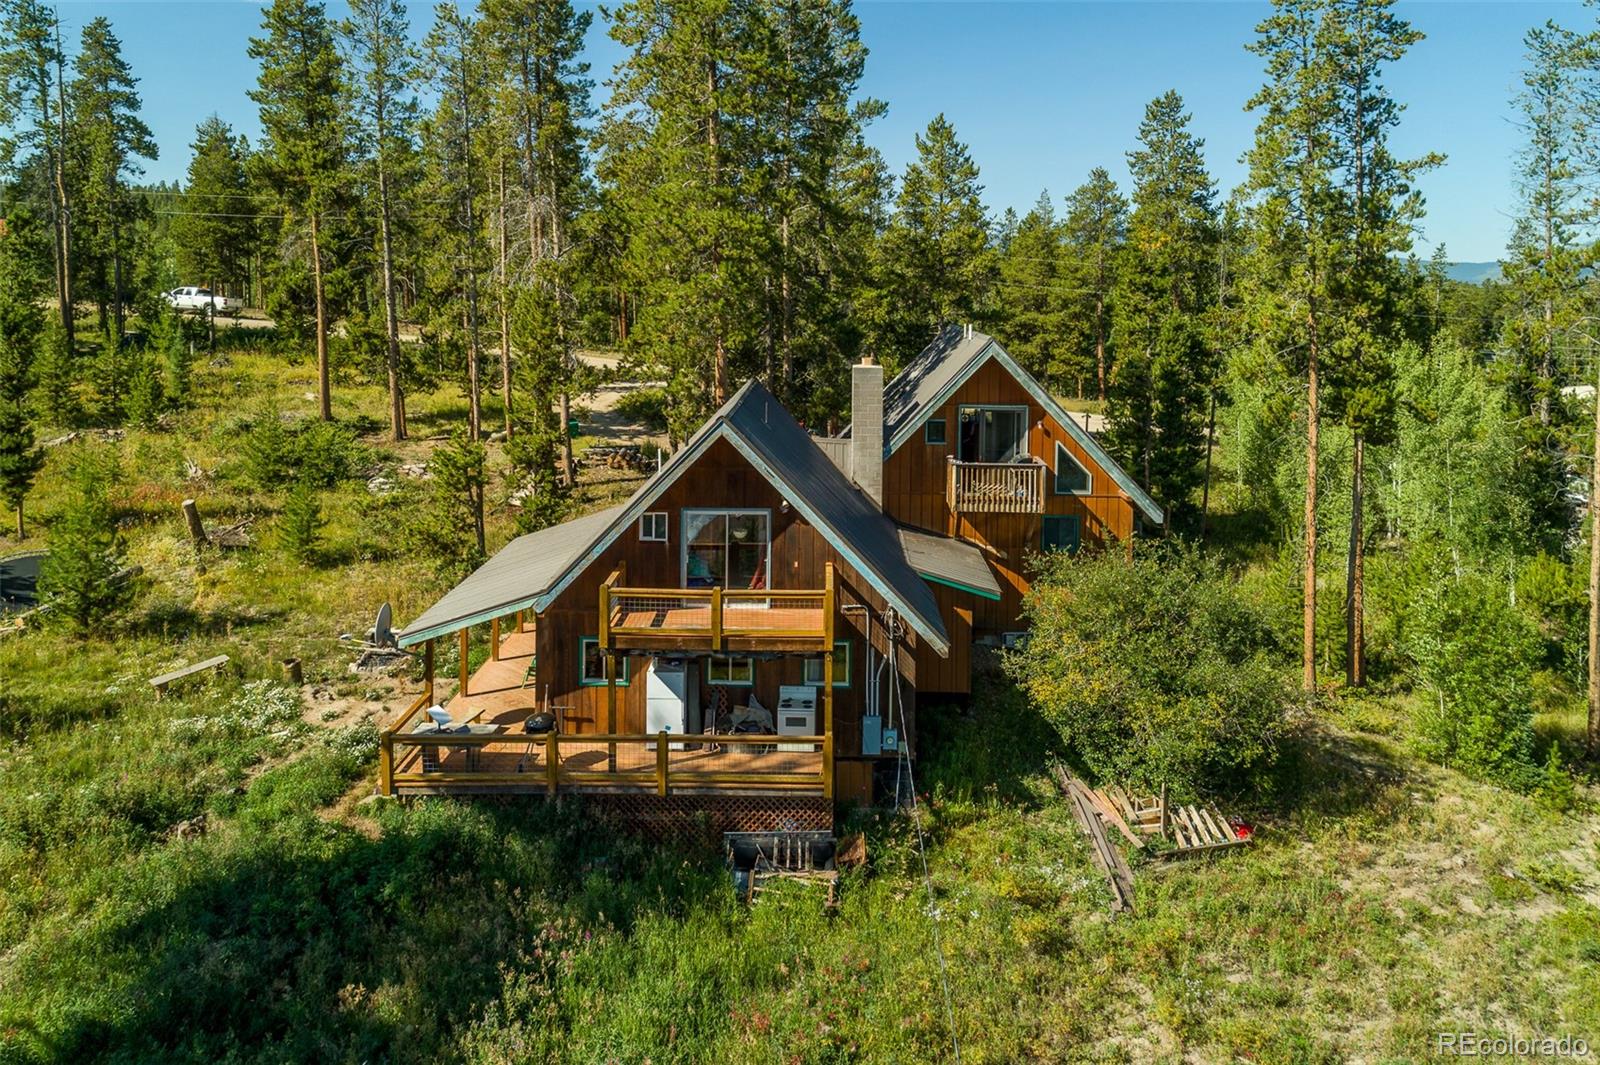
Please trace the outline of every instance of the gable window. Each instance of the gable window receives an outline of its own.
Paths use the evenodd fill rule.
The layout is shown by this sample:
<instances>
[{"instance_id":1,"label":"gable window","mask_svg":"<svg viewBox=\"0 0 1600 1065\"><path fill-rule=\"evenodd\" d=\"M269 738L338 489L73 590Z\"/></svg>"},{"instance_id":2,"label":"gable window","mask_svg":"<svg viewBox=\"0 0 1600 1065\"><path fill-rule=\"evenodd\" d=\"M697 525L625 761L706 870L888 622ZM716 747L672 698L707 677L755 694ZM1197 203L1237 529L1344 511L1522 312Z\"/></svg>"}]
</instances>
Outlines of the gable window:
<instances>
[{"instance_id":1,"label":"gable window","mask_svg":"<svg viewBox=\"0 0 1600 1065\"><path fill-rule=\"evenodd\" d=\"M730 686L753 686L754 663L752 658L733 656L713 656L707 662L706 680L708 684Z\"/></svg>"},{"instance_id":2,"label":"gable window","mask_svg":"<svg viewBox=\"0 0 1600 1065\"><path fill-rule=\"evenodd\" d=\"M734 510L684 509L683 516L682 586L687 588L764 589L770 587L770 512L765 510Z\"/></svg>"},{"instance_id":3,"label":"gable window","mask_svg":"<svg viewBox=\"0 0 1600 1065\"><path fill-rule=\"evenodd\" d=\"M1054 473L1054 490L1056 494L1067 495L1085 495L1090 493L1092 488L1092 477L1088 470L1072 454L1064 443L1057 442L1056 447Z\"/></svg>"},{"instance_id":4,"label":"gable window","mask_svg":"<svg viewBox=\"0 0 1600 1065\"><path fill-rule=\"evenodd\" d=\"M834 652L832 685L836 688L846 688L850 686L851 674L851 645L849 641L839 641L834 644ZM803 683L812 686L822 686L826 659L820 657L804 659Z\"/></svg>"},{"instance_id":5,"label":"gable window","mask_svg":"<svg viewBox=\"0 0 1600 1065\"><path fill-rule=\"evenodd\" d=\"M1025 406L972 407L959 408L958 459L963 462L988 463L1010 463L1027 458L1028 410Z\"/></svg>"},{"instance_id":6,"label":"gable window","mask_svg":"<svg viewBox=\"0 0 1600 1065\"><path fill-rule=\"evenodd\" d=\"M668 516L666 512L648 512L641 515L639 523L639 537L640 541L659 542L666 542L668 538Z\"/></svg>"},{"instance_id":7,"label":"gable window","mask_svg":"<svg viewBox=\"0 0 1600 1065\"><path fill-rule=\"evenodd\" d=\"M947 424L945 418L931 418L924 424L924 440L925 444L942 446L947 444Z\"/></svg>"},{"instance_id":8,"label":"gable window","mask_svg":"<svg viewBox=\"0 0 1600 1065\"><path fill-rule=\"evenodd\" d=\"M1042 551L1065 551L1071 554L1076 554L1080 547L1082 518L1078 515L1045 515L1043 519L1041 545Z\"/></svg>"},{"instance_id":9,"label":"gable window","mask_svg":"<svg viewBox=\"0 0 1600 1065\"><path fill-rule=\"evenodd\" d=\"M584 686L607 685L606 656L601 652L597 637L584 637L579 640L580 654L580 683ZM628 655L619 655L617 684L624 687L628 684L630 668Z\"/></svg>"}]
</instances>

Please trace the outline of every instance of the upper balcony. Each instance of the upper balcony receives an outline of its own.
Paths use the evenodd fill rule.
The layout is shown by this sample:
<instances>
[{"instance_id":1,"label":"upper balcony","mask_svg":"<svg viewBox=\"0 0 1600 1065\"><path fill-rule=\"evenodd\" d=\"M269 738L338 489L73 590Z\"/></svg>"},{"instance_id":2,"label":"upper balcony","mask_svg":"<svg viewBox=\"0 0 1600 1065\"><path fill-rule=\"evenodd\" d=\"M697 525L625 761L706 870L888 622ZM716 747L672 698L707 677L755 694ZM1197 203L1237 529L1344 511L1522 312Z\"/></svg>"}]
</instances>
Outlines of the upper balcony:
<instances>
[{"instance_id":1,"label":"upper balcony","mask_svg":"<svg viewBox=\"0 0 1600 1065\"><path fill-rule=\"evenodd\" d=\"M1002 463L962 462L952 458L948 462L947 499L953 512L962 513L1042 514L1044 510L1046 466L1036 459Z\"/></svg>"},{"instance_id":2,"label":"upper balcony","mask_svg":"<svg viewBox=\"0 0 1600 1065\"><path fill-rule=\"evenodd\" d=\"M832 648L835 605L834 567L829 562L822 589L726 589L718 587L692 589L631 587L624 584L624 572L620 567L601 585L599 593L599 643L602 650L700 650L719 651L826 652Z\"/></svg>"}]
</instances>

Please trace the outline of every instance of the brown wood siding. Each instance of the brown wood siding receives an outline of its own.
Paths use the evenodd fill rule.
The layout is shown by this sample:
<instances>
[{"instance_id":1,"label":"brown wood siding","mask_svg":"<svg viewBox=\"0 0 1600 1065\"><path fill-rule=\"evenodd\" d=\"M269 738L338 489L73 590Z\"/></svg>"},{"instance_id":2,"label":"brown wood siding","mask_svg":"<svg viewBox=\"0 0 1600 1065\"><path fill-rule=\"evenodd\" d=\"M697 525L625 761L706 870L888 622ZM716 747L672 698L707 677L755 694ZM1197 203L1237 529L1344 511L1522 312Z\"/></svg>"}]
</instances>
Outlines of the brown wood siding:
<instances>
[{"instance_id":1,"label":"brown wood siding","mask_svg":"<svg viewBox=\"0 0 1600 1065\"><path fill-rule=\"evenodd\" d=\"M958 411L961 406L1025 406L1029 413L1029 452L1051 468L1046 477L1045 513L1082 517L1082 545L1087 548L1133 535L1133 507L1107 471L1094 462L1067 432L998 361L991 359L981 366L931 418L945 418L946 444L926 444L921 425L884 464L885 510L898 522L937 533L966 539L986 549L1003 594L999 602L954 591L953 598L971 609L970 627L983 634L1020 628L1022 600L1028 589L1029 556L1039 551L1042 523L1039 515L991 514L953 514L947 501L948 462L958 447ZM1055 494L1053 473L1056 445L1061 442L1092 476L1091 492L1084 496ZM921 691L967 692L967 683L953 689L940 686L950 678L925 656L919 656L919 668L938 675L939 684L923 680ZM954 630L955 621L945 597L940 597L946 626Z\"/></svg>"},{"instance_id":2,"label":"brown wood siding","mask_svg":"<svg viewBox=\"0 0 1600 1065\"><path fill-rule=\"evenodd\" d=\"M590 734L605 731L607 687L580 684L579 639L598 633L598 586L622 563L627 586L679 588L683 508L765 509L771 511L771 588L823 588L827 562L835 564L838 610L835 621L836 639L851 643L851 682L848 688L835 688L835 751L840 758L860 754L860 705L866 682L865 626L861 613L844 607L863 603L880 616L885 603L814 528L792 508L785 512L781 495L728 443L719 440L648 509L668 513L669 537L667 543L640 541L637 524L628 529L567 587L538 619L538 683L541 700L547 691L553 703L564 707L569 733ZM779 685L803 683L803 655L756 661L754 688L729 688L735 706L751 691L768 710L777 707ZM639 733L645 729L644 673L649 656L631 656L629 685L618 685L618 732ZM914 635L908 636L899 661L908 685L915 686L921 648ZM873 622L878 653L887 653L880 622ZM702 675L702 707L709 706L709 694ZM818 728L823 724L819 689Z\"/></svg>"}]
</instances>

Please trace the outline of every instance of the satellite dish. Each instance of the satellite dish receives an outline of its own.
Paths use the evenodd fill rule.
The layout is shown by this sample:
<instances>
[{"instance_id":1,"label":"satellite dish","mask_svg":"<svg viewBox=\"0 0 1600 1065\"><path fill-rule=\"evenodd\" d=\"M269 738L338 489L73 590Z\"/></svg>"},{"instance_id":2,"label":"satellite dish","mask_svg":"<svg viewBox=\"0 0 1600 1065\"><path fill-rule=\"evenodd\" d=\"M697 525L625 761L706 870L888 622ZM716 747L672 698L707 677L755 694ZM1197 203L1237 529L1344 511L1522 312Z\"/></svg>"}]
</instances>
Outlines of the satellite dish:
<instances>
[{"instance_id":1,"label":"satellite dish","mask_svg":"<svg viewBox=\"0 0 1600 1065\"><path fill-rule=\"evenodd\" d=\"M396 642L392 627L392 610L389 603L385 602L379 609L375 623L370 633L369 642L380 648L396 647Z\"/></svg>"}]
</instances>

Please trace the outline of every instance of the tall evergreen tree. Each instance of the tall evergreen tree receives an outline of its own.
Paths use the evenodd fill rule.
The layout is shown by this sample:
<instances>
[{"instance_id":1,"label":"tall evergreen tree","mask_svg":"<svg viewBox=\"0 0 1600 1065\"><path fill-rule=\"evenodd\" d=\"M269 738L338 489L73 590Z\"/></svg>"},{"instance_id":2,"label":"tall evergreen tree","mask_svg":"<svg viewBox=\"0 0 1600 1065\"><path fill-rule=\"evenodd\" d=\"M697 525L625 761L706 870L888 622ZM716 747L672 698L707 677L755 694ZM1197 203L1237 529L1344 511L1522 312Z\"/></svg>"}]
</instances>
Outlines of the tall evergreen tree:
<instances>
[{"instance_id":1,"label":"tall evergreen tree","mask_svg":"<svg viewBox=\"0 0 1600 1065\"><path fill-rule=\"evenodd\" d=\"M126 234L143 205L127 192L127 181L143 172L138 160L156 160L159 151L149 128L140 117L141 103L135 79L107 18L97 17L84 26L68 96L75 146L84 171L81 196L83 220L95 238L96 253L92 258L103 275L99 287L100 306L110 305L109 335L111 346L120 346L124 332L127 298L125 281L130 253Z\"/></svg>"},{"instance_id":2,"label":"tall evergreen tree","mask_svg":"<svg viewBox=\"0 0 1600 1065\"><path fill-rule=\"evenodd\" d=\"M308 248L315 316L315 341L318 370L319 413L324 420L332 420L328 335L331 317L327 295L325 249L327 216L336 202L346 163L343 69L324 5L316 0L275 0L264 12L263 36L251 38L249 55L260 63L256 89L249 94L259 108L264 137L259 157L267 178L283 203L288 227L309 226Z\"/></svg>"},{"instance_id":3,"label":"tall evergreen tree","mask_svg":"<svg viewBox=\"0 0 1600 1065\"><path fill-rule=\"evenodd\" d=\"M668 377L668 433L681 440L732 393L736 375L752 371L760 317L762 264L769 259L769 235L748 194L759 165L753 118L762 43L758 34L757 0L631 0L612 12L611 36L629 52L617 70L608 107L602 170L628 233L622 268L639 304L630 344Z\"/></svg>"},{"instance_id":4,"label":"tall evergreen tree","mask_svg":"<svg viewBox=\"0 0 1600 1065\"><path fill-rule=\"evenodd\" d=\"M0 498L15 514L15 534L20 541L25 536L24 501L43 462L43 451L36 446L28 409L28 397L31 381L31 365L43 331L42 316L37 304L38 292L29 265L18 254L18 237L0 235Z\"/></svg>"},{"instance_id":5,"label":"tall evergreen tree","mask_svg":"<svg viewBox=\"0 0 1600 1065\"><path fill-rule=\"evenodd\" d=\"M947 118L940 113L916 139L917 158L907 166L896 201L896 209L881 243L879 352L891 367L898 358L908 358L928 343L943 324L974 322L984 318L993 282L995 257L990 245L989 218L980 198L979 169Z\"/></svg>"},{"instance_id":6,"label":"tall evergreen tree","mask_svg":"<svg viewBox=\"0 0 1600 1065\"><path fill-rule=\"evenodd\" d=\"M1392 352L1406 334L1404 293L1411 286L1401 257L1409 252L1424 202L1414 183L1419 174L1443 160L1434 154L1406 161L1391 154L1389 140L1403 109L1389 94L1382 78L1386 67L1400 60L1423 35L1392 13L1393 0L1344 0L1329 13L1338 50L1340 133L1344 169L1340 186L1349 209L1344 249L1331 291L1342 310L1336 357L1330 378L1330 412L1342 420L1351 433L1351 506L1346 571L1346 645L1347 683L1360 686L1365 680L1364 608L1365 502L1365 457L1368 444L1385 444L1393 434L1396 399Z\"/></svg>"},{"instance_id":7,"label":"tall evergreen tree","mask_svg":"<svg viewBox=\"0 0 1600 1065\"><path fill-rule=\"evenodd\" d=\"M1304 491L1302 681L1308 695L1316 688L1316 637L1319 435L1325 350L1331 338L1332 295L1343 216L1336 175L1341 165L1339 43L1324 15L1331 0L1274 0L1273 13L1260 23L1249 49L1265 61L1266 83L1247 105L1259 114L1254 145L1246 156L1250 167L1248 183L1255 234L1243 280L1259 347L1270 362L1282 360L1305 375L1305 487Z\"/></svg>"},{"instance_id":8,"label":"tall evergreen tree","mask_svg":"<svg viewBox=\"0 0 1600 1065\"><path fill-rule=\"evenodd\" d=\"M1061 225L1057 221L1048 192L1043 192L1029 212L1016 222L1009 237L999 249L998 266L999 304L1003 312L1007 348L1030 372L1051 386L1059 386L1059 352L1063 349L1068 298L1064 275L1065 264Z\"/></svg>"},{"instance_id":9,"label":"tall evergreen tree","mask_svg":"<svg viewBox=\"0 0 1600 1065\"><path fill-rule=\"evenodd\" d=\"M235 135L229 125L214 114L197 125L179 214L170 220L180 276L228 294L246 295L251 274L251 260L260 236L256 218L257 206L248 171L249 149L244 137Z\"/></svg>"},{"instance_id":10,"label":"tall evergreen tree","mask_svg":"<svg viewBox=\"0 0 1600 1065\"><path fill-rule=\"evenodd\" d=\"M399 441L406 437L396 271L396 189L408 184L410 165L415 155L418 106L412 89L418 64L408 38L409 22L401 0L350 0L350 17L340 24L351 93L355 151L377 221L376 250L379 263L384 326L384 361L389 395L391 439Z\"/></svg>"},{"instance_id":11,"label":"tall evergreen tree","mask_svg":"<svg viewBox=\"0 0 1600 1065\"><path fill-rule=\"evenodd\" d=\"M1117 290L1115 328L1119 357L1109 392L1109 443L1180 525L1190 511L1193 493L1203 478L1206 400L1217 368L1207 321L1214 306L1216 223L1215 191L1203 159L1204 141L1193 135L1181 96L1170 91L1148 104L1138 135L1139 147L1127 155L1134 186L1127 250Z\"/></svg>"},{"instance_id":12,"label":"tall evergreen tree","mask_svg":"<svg viewBox=\"0 0 1600 1065\"><path fill-rule=\"evenodd\" d=\"M497 270L502 323L501 383L507 432L515 434L512 376L513 360L510 314L517 297L511 291L514 278L524 287L538 278L558 299L556 325L567 346L568 320L573 316L575 297L564 281L572 272L565 268L541 269L542 264L561 261L574 246L573 227L586 198L584 124L593 114L589 65L581 60L584 39L593 15L577 11L568 0L483 0L480 10L493 69L497 72L493 89L503 148L500 164L516 177L498 183L500 255ZM560 391L562 462L568 482L574 478L570 425L571 387L564 383ZM569 351L560 376L564 382L576 375ZM523 224L515 227L513 217L521 216Z\"/></svg>"},{"instance_id":13,"label":"tall evergreen tree","mask_svg":"<svg viewBox=\"0 0 1600 1065\"><path fill-rule=\"evenodd\" d=\"M1499 345L1505 357L1497 360L1519 417L1522 463L1518 483L1532 505L1533 518L1548 544L1559 544L1570 531L1573 516L1564 492L1570 469L1563 437L1567 429L1559 393L1565 383L1558 352L1564 335L1585 312L1586 270L1597 205L1590 195L1584 157L1593 115L1585 115L1584 41L1574 32L1549 22L1526 33L1522 86L1513 101L1524 140L1516 163L1521 201L1503 268L1513 312L1506 317Z\"/></svg>"},{"instance_id":14,"label":"tall evergreen tree","mask_svg":"<svg viewBox=\"0 0 1600 1065\"><path fill-rule=\"evenodd\" d=\"M1108 343L1113 317L1113 294L1118 282L1120 266L1127 239L1128 205L1107 170L1095 167L1088 180L1068 197L1063 239L1066 264L1062 274L1070 305L1069 321L1078 324L1083 333L1073 342L1071 359L1075 369L1084 359L1084 350L1088 349L1088 364L1093 370L1096 399L1106 401L1111 357Z\"/></svg>"},{"instance_id":15,"label":"tall evergreen tree","mask_svg":"<svg viewBox=\"0 0 1600 1065\"><path fill-rule=\"evenodd\" d=\"M0 174L37 160L50 207L56 295L62 329L69 352L74 346L74 310L72 216L73 199L68 171L68 155L71 145L66 96L65 55L62 45L59 12L37 0L3 0L0 4L0 132Z\"/></svg>"},{"instance_id":16,"label":"tall evergreen tree","mask_svg":"<svg viewBox=\"0 0 1600 1065\"><path fill-rule=\"evenodd\" d=\"M483 220L479 199L484 188L478 176L484 156L483 139L488 132L488 70L481 25L448 2L436 7L435 22L424 43L439 104L424 131L431 158L430 191L441 210L437 251L443 273L451 279L439 310L444 329L458 339L455 347L465 353L468 433L471 440L480 438L482 422L480 280L486 271Z\"/></svg>"}]
</instances>

